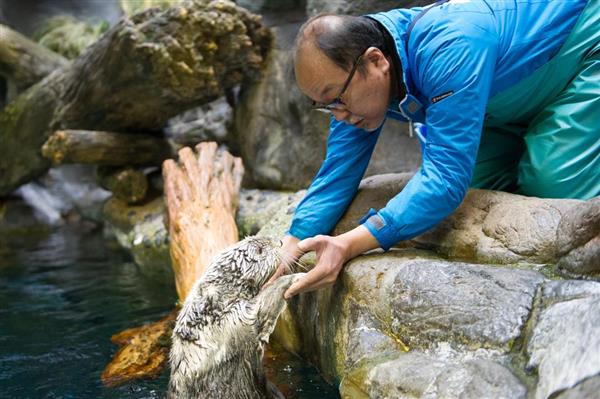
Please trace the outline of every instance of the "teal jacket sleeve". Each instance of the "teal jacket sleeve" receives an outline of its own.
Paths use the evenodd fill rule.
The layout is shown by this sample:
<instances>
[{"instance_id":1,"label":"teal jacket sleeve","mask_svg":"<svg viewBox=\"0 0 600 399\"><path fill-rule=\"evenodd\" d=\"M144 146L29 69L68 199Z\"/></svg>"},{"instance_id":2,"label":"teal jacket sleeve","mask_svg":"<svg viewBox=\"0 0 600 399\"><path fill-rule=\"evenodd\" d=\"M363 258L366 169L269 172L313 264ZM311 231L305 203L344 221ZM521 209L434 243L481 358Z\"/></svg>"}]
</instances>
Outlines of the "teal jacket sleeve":
<instances>
[{"instance_id":1,"label":"teal jacket sleeve","mask_svg":"<svg viewBox=\"0 0 600 399\"><path fill-rule=\"evenodd\" d=\"M427 104L425 114L426 137L420 169L401 192L389 201L385 207L377 212L372 210L363 225L375 236L382 248L388 249L397 242L415 237L436 225L457 208L462 201L470 184L477 154L485 111L495 68L497 46L493 36L473 26L469 29L439 32L431 37L420 37L425 44L418 46L413 56L414 61L413 78Z\"/></svg>"},{"instance_id":2,"label":"teal jacket sleeve","mask_svg":"<svg viewBox=\"0 0 600 399\"><path fill-rule=\"evenodd\" d=\"M312 182L305 196L296 209L288 234L300 239L304 239L320 234L328 234L335 226L347 208L356 193L360 182L366 170L381 129L381 127L375 131L369 132L335 120L332 116L330 124L330 131L328 139L326 157L318 173Z\"/></svg>"}]
</instances>

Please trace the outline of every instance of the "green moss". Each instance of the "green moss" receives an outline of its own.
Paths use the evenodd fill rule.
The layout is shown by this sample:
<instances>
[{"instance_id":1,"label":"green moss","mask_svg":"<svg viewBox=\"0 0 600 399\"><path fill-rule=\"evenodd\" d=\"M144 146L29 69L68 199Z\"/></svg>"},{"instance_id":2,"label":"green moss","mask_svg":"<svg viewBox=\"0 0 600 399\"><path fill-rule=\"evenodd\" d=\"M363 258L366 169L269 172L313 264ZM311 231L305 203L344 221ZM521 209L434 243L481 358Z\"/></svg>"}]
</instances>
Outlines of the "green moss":
<instances>
[{"instance_id":1,"label":"green moss","mask_svg":"<svg viewBox=\"0 0 600 399\"><path fill-rule=\"evenodd\" d=\"M109 22L103 21L95 25L80 21L70 16L59 16L48 19L34 35L34 39L44 46L55 52L60 54L69 59L73 59L79 56L82 51L88 46L96 41L109 27Z\"/></svg>"}]
</instances>

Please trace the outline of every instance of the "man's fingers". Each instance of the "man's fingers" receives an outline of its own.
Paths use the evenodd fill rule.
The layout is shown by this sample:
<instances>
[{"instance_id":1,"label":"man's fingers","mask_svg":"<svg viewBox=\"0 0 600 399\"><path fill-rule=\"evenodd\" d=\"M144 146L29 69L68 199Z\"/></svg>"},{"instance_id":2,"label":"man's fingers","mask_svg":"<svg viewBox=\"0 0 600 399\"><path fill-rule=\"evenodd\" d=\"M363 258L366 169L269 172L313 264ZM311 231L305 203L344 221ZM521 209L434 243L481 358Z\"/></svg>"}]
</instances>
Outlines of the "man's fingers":
<instances>
[{"instance_id":1,"label":"man's fingers","mask_svg":"<svg viewBox=\"0 0 600 399\"><path fill-rule=\"evenodd\" d=\"M273 275L264 285L262 289L266 288L267 287L273 283L280 277L284 274L285 266L282 264L281 263Z\"/></svg>"},{"instance_id":2,"label":"man's fingers","mask_svg":"<svg viewBox=\"0 0 600 399\"><path fill-rule=\"evenodd\" d=\"M320 243L321 239L319 236L315 236L317 237L313 237L305 239L299 242L298 243L297 245L300 250L306 253L307 252L316 250L317 245Z\"/></svg>"},{"instance_id":3,"label":"man's fingers","mask_svg":"<svg viewBox=\"0 0 600 399\"><path fill-rule=\"evenodd\" d=\"M293 284L288 288L284 294L284 298L288 299L293 296L300 292L308 290L317 283L324 278L326 274L326 270L317 266L310 271L301 279Z\"/></svg>"}]
</instances>

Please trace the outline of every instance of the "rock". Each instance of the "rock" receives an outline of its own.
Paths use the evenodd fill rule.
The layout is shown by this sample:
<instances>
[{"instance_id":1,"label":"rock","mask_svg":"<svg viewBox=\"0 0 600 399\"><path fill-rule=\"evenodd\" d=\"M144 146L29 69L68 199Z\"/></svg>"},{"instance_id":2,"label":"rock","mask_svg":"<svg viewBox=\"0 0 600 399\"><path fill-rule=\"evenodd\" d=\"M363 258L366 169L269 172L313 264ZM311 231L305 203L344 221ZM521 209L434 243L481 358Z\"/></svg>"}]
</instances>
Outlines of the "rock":
<instances>
[{"instance_id":1,"label":"rock","mask_svg":"<svg viewBox=\"0 0 600 399\"><path fill-rule=\"evenodd\" d=\"M377 261L371 260L361 262L363 267L370 264L372 269L385 262L393 262L395 272L393 285L389 289L389 299L392 312L392 331L411 347L426 347L433 342L448 341L476 347L499 347L508 350L519 336L529 315L537 286L543 281L543 276L537 272L522 270L421 259L409 260L394 260L386 258Z\"/></svg>"},{"instance_id":2,"label":"rock","mask_svg":"<svg viewBox=\"0 0 600 399\"><path fill-rule=\"evenodd\" d=\"M98 223L102 221L101 211L103 202L110 196L109 192L101 188L97 183L95 177L95 168L88 165L66 165L50 169L48 173L35 181L21 187L17 192L36 212L38 220L49 225L60 225L67 221L74 221L78 219L85 219Z\"/></svg>"},{"instance_id":3,"label":"rock","mask_svg":"<svg viewBox=\"0 0 600 399\"><path fill-rule=\"evenodd\" d=\"M162 279L172 279L173 277L169 252L169 237L164 223L165 207L162 197L156 197L138 205L130 205L112 196L104 205L105 228L107 232L115 237L121 246L131 253L135 262L145 274L158 277Z\"/></svg>"},{"instance_id":4,"label":"rock","mask_svg":"<svg viewBox=\"0 0 600 399\"><path fill-rule=\"evenodd\" d=\"M433 250L438 253L451 258L468 259L476 262L508 264L523 262L535 264L558 264L560 269L578 275L596 276L600 271L600 226L600 197L586 201L566 199L544 199L488 190L470 189L459 208L436 227L408 242L397 243L398 247L414 246ZM370 208L381 209L394 196L401 191L410 179L411 174L386 174L367 178L362 181L357 195L334 230L334 236L356 227Z\"/></svg>"},{"instance_id":5,"label":"rock","mask_svg":"<svg viewBox=\"0 0 600 399\"><path fill-rule=\"evenodd\" d=\"M500 364L486 359L472 360L461 362L449 362L417 352L413 352L400 356L395 360L379 364L368 373L366 386L370 398L470 398L477 399L487 397L492 398L526 398L527 390L522 384L507 368Z\"/></svg>"},{"instance_id":6,"label":"rock","mask_svg":"<svg viewBox=\"0 0 600 399\"><path fill-rule=\"evenodd\" d=\"M556 396L556 399L579 399L592 398L596 396L600 390L600 376L594 376L596 377L589 378L578 384L574 387L564 391L560 394Z\"/></svg>"},{"instance_id":7,"label":"rock","mask_svg":"<svg viewBox=\"0 0 600 399\"><path fill-rule=\"evenodd\" d=\"M527 368L538 372L539 380L535 394L535 398L544 398L553 397L562 392L582 384L579 388L564 393L565 397L580 397L577 392L586 392L590 389L584 380L600 375L600 336L598 332L600 325L600 282L568 280L547 282L543 286L540 309L533 321L535 326L527 338L526 352L529 357ZM597 385L599 381L592 381L590 385Z\"/></svg>"},{"instance_id":8,"label":"rock","mask_svg":"<svg viewBox=\"0 0 600 399\"><path fill-rule=\"evenodd\" d=\"M544 280L543 276L533 271L474 265L444 261L425 251L399 250L393 252L358 257L346 265L343 274L335 286L299 296L289 303L290 318L300 330L296 335L302 337L302 346L288 347L284 330L290 331L285 325L276 329L275 338L290 350L300 354L318 366L327 379L344 383L366 392L364 375L375 365L407 350L429 350L441 359L449 357L436 352L436 343L445 342L460 352L468 352L483 347L468 360L501 357L512 349L512 345L519 337L531 310L536 287Z\"/></svg>"},{"instance_id":9,"label":"rock","mask_svg":"<svg viewBox=\"0 0 600 399\"><path fill-rule=\"evenodd\" d=\"M174 142L183 146L193 146L199 142L204 141L215 141L221 143L231 142L230 131L233 115L233 110L224 97L220 97L219 99L187 111L169 120L165 129L166 136L171 138Z\"/></svg>"},{"instance_id":10,"label":"rock","mask_svg":"<svg viewBox=\"0 0 600 399\"><path fill-rule=\"evenodd\" d=\"M261 228L269 222L281 209L285 209L288 205L296 200L297 194L290 192L278 192L269 190L247 189L243 189L240 193L240 205L236 217L236 223L238 227L240 237L257 234Z\"/></svg>"},{"instance_id":11,"label":"rock","mask_svg":"<svg viewBox=\"0 0 600 399\"><path fill-rule=\"evenodd\" d=\"M566 213L563 216L558 227L557 238L558 253L561 258L558 264L559 269L577 276L592 274L598 275L600 272L600 197L596 197L588 201L580 203L572 208Z\"/></svg>"},{"instance_id":12,"label":"rock","mask_svg":"<svg viewBox=\"0 0 600 399\"><path fill-rule=\"evenodd\" d=\"M390 10L396 8L407 8L427 5L433 2L430 0L410 0L406 1L388 0L378 0L374 1L364 0L330 0L326 1L322 0L307 0L307 15L312 16L322 13L347 14L354 15L361 15Z\"/></svg>"},{"instance_id":13,"label":"rock","mask_svg":"<svg viewBox=\"0 0 600 399\"><path fill-rule=\"evenodd\" d=\"M106 222L107 233L114 235L121 246L132 254L135 262L147 273L171 276L171 262L169 252L169 240L168 233L165 223L166 211L162 197L149 198L141 204L129 205L125 202L112 196L104 205L103 211ZM239 208L236 217L237 226L241 237L254 234L265 224L273 218L275 213L285 204L297 201L296 195L291 193L256 190L241 190Z\"/></svg>"}]
</instances>

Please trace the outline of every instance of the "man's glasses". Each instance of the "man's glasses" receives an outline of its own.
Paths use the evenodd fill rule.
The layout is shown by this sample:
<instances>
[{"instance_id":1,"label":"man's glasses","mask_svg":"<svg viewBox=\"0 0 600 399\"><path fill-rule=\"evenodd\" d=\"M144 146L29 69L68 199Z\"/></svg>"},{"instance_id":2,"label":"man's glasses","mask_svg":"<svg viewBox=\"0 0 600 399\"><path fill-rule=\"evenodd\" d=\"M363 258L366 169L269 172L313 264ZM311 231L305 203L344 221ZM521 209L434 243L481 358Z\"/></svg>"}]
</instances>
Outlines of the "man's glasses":
<instances>
[{"instance_id":1,"label":"man's glasses","mask_svg":"<svg viewBox=\"0 0 600 399\"><path fill-rule=\"evenodd\" d=\"M346 105L341 98L347 89L350 84L360 62L361 58L364 53L363 53L357 57L341 90L337 97L333 101L328 104L320 103L313 101L312 109L323 112L327 113L331 113L332 110L337 110Z\"/></svg>"}]
</instances>

